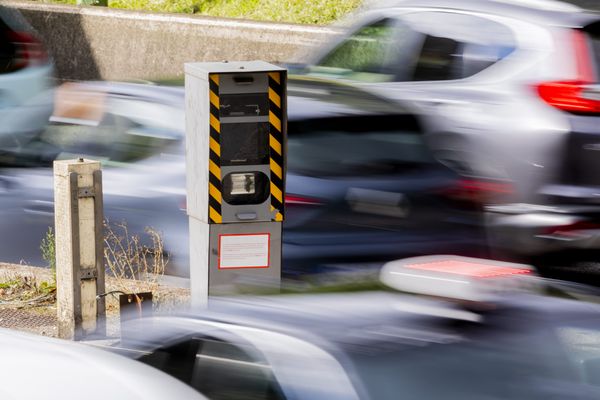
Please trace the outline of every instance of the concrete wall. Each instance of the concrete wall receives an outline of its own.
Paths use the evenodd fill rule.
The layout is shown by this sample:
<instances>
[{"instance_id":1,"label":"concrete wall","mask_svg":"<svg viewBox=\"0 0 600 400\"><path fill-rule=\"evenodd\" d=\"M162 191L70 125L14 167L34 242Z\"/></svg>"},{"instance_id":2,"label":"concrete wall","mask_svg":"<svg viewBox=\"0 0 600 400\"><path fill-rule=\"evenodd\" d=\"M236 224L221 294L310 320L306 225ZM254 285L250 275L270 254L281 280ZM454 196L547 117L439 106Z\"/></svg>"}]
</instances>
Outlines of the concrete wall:
<instances>
[{"instance_id":1,"label":"concrete wall","mask_svg":"<svg viewBox=\"0 0 600 400\"><path fill-rule=\"evenodd\" d=\"M259 59L274 63L302 61L312 46L330 38L336 32L333 28L303 25L283 24L171 14L148 13L111 9L103 7L77 7L16 0L3 0L1 5L17 8L36 30L53 56L56 63L57 77L61 79L154 79L183 77L183 63L193 61L248 60ZM566 0L572 3L592 9L600 10L600 0Z\"/></svg>"},{"instance_id":2,"label":"concrete wall","mask_svg":"<svg viewBox=\"0 0 600 400\"><path fill-rule=\"evenodd\" d=\"M1 5L17 8L36 30L56 61L57 76L62 79L157 79L183 76L183 63L193 61L248 60L257 59L273 62L299 62L309 48L335 34L333 29L325 27L233 20L173 14L158 14L109 9L101 7L78 7L22 1L4 0Z\"/></svg>"}]
</instances>

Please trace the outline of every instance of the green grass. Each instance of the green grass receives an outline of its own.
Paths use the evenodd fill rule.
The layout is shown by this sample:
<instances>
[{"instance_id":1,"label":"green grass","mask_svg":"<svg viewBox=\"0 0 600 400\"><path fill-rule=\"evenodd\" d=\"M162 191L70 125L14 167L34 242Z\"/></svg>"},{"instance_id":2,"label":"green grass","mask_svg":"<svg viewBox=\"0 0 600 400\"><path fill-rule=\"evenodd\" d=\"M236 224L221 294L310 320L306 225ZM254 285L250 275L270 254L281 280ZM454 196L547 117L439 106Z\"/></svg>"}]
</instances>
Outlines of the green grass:
<instances>
[{"instance_id":1,"label":"green grass","mask_svg":"<svg viewBox=\"0 0 600 400\"><path fill-rule=\"evenodd\" d=\"M108 0L108 7L159 12L198 14L218 17L251 19L308 24L327 24L337 20L360 6L364 0L239 0ZM70 4L75 4L77 0L42 0L40 1ZM94 0L85 0L89 2Z\"/></svg>"}]
</instances>

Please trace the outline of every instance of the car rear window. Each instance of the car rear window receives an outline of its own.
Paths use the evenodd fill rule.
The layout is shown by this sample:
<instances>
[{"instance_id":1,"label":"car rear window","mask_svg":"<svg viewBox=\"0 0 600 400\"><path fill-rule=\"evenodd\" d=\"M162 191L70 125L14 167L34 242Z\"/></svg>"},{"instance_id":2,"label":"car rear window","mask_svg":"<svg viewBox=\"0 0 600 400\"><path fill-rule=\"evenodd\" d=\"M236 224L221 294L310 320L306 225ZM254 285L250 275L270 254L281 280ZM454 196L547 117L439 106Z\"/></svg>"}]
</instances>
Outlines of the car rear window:
<instances>
[{"instance_id":1,"label":"car rear window","mask_svg":"<svg viewBox=\"0 0 600 400\"><path fill-rule=\"evenodd\" d=\"M116 98L111 98L106 105L102 102L94 103L91 97L80 103L75 103L74 112L55 113L43 132L16 131L15 135L6 135L0 138L0 166L17 167L40 167L51 166L54 159L67 159L81 157L89 157L100 160L106 165L121 166L125 163L132 163L156 156L179 156L182 152L183 139L181 124L183 117L183 110L157 103Z\"/></svg>"},{"instance_id":2,"label":"car rear window","mask_svg":"<svg viewBox=\"0 0 600 400\"><path fill-rule=\"evenodd\" d=\"M364 81L389 81L394 77L385 68L389 58L392 45L394 41L394 21L386 18L362 27L334 49L315 65L311 69L311 73L329 75L339 75L353 80Z\"/></svg>"},{"instance_id":3,"label":"car rear window","mask_svg":"<svg viewBox=\"0 0 600 400\"><path fill-rule=\"evenodd\" d=\"M433 162L415 118L408 115L365 115L311 119L299 121L290 121L288 129L288 171L313 176L353 176L382 175L400 173Z\"/></svg>"},{"instance_id":4,"label":"car rear window","mask_svg":"<svg viewBox=\"0 0 600 400\"><path fill-rule=\"evenodd\" d=\"M466 14L447 12L416 12L403 17L404 21L410 25L413 30L422 33L422 45L420 51L416 54L415 65L412 75L405 77L406 80L421 81L447 80L467 78L484 70L511 54L516 48L516 41L513 33L507 26L489 19Z\"/></svg>"}]
</instances>

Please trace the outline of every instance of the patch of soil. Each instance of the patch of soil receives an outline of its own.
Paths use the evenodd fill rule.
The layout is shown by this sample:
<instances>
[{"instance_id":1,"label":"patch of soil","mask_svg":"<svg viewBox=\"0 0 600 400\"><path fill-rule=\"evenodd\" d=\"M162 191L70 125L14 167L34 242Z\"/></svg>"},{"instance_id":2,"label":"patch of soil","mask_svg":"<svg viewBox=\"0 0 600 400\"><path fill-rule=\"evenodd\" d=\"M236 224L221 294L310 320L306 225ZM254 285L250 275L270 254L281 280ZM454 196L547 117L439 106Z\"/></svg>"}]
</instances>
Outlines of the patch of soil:
<instances>
[{"instance_id":1,"label":"patch of soil","mask_svg":"<svg viewBox=\"0 0 600 400\"><path fill-rule=\"evenodd\" d=\"M25 331L47 336L57 336L58 332L57 327L56 293L52 288L53 277L50 269L20 265L0 263L0 327ZM156 312L164 312L185 309L189 306L191 292L187 289L166 286L155 283L106 277L106 292L119 291L130 293L135 293L151 291L153 295L153 307ZM118 294L106 295L107 317L107 335L114 337L119 336L119 305Z\"/></svg>"}]
</instances>

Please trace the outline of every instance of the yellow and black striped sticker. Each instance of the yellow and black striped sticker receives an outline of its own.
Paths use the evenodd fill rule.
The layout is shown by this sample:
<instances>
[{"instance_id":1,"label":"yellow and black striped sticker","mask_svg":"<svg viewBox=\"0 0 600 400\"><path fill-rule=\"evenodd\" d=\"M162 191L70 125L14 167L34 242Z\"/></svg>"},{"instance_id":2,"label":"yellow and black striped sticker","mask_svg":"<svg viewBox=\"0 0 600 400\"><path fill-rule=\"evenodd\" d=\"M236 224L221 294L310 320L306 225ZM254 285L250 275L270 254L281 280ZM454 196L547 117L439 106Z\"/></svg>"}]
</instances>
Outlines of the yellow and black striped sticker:
<instances>
[{"instance_id":1,"label":"yellow and black striped sticker","mask_svg":"<svg viewBox=\"0 0 600 400\"><path fill-rule=\"evenodd\" d=\"M269 100L269 109L270 135L269 139L270 147L270 173L271 211L277 210L274 221L282 221L284 213L284 173L283 168L284 164L283 151L284 142L283 137L284 122L282 110L283 94L281 78L282 74L278 72L270 72L268 75L269 86L268 90Z\"/></svg>"},{"instance_id":2,"label":"yellow and black striped sticker","mask_svg":"<svg viewBox=\"0 0 600 400\"><path fill-rule=\"evenodd\" d=\"M222 223L222 211L221 207L222 201L222 193L220 151L220 116L219 112L220 108L219 93L219 74L209 74L210 105L210 122L209 151L209 221L212 223Z\"/></svg>"}]
</instances>

